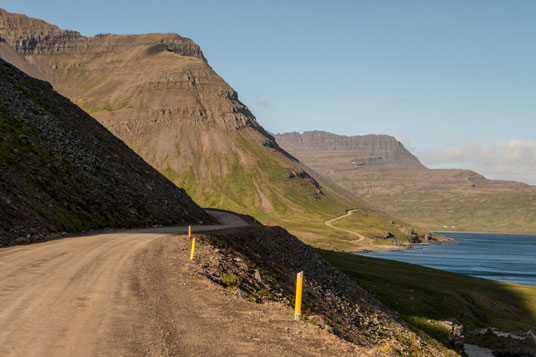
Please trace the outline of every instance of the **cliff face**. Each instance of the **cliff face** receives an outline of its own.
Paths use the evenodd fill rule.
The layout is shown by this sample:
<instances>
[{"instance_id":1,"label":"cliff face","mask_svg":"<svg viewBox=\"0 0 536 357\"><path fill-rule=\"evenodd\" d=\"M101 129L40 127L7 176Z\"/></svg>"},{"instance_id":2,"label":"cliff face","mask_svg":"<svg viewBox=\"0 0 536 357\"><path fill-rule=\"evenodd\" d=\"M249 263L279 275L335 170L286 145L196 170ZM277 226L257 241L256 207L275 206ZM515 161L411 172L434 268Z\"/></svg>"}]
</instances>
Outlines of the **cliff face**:
<instances>
[{"instance_id":1,"label":"cliff face","mask_svg":"<svg viewBox=\"0 0 536 357\"><path fill-rule=\"evenodd\" d=\"M254 117L244 105L238 101L238 95L208 65L199 46L189 39L173 34L116 35L112 34L100 34L93 37L85 37L74 31L66 31L38 19L29 18L24 15L12 14L0 9L0 39L20 56L18 60L24 61L38 77L51 82L59 91L73 99L101 121L114 121L108 124L120 135L127 131L144 131L150 122L186 121L219 125L234 129L245 127L260 128Z\"/></svg>"},{"instance_id":2,"label":"cliff face","mask_svg":"<svg viewBox=\"0 0 536 357\"><path fill-rule=\"evenodd\" d=\"M0 59L0 246L18 242L38 241L45 238L47 233L66 231L77 231L110 227L135 227L159 224L183 224L212 221L187 195L146 163L123 143L92 118L65 98L55 92L48 83L30 77Z\"/></svg>"},{"instance_id":3,"label":"cliff face","mask_svg":"<svg viewBox=\"0 0 536 357\"><path fill-rule=\"evenodd\" d=\"M356 164L361 163L378 163L393 164L410 167L421 168L425 168L416 157L406 150L404 146L392 136L382 135L346 136L338 135L322 131L307 131L302 134L295 132L289 133L277 134L275 137L279 145L286 150L292 153L300 153L299 156L309 153L330 151L337 152L346 157L351 157Z\"/></svg>"},{"instance_id":4,"label":"cliff face","mask_svg":"<svg viewBox=\"0 0 536 357\"><path fill-rule=\"evenodd\" d=\"M88 38L75 31L63 30L42 20L28 17L24 15L9 13L0 8L0 37L19 53L23 55L54 55L83 53L90 54L98 54L104 51L114 50L132 45L134 41L141 39L146 40L148 44L159 46L164 50L170 51L183 56L189 56L204 59L203 55L199 47L192 40L173 34L134 36L121 36L110 34L100 34L94 37ZM155 41L156 37L160 41Z\"/></svg>"},{"instance_id":5,"label":"cliff face","mask_svg":"<svg viewBox=\"0 0 536 357\"><path fill-rule=\"evenodd\" d=\"M393 137L385 135L343 136L321 131L307 131L302 134L295 132L274 135L277 142L283 149L288 151L302 162L323 175L332 179L342 172L351 172L365 168L378 167L395 167L415 169L426 169L415 156L410 153L402 144Z\"/></svg>"}]
</instances>

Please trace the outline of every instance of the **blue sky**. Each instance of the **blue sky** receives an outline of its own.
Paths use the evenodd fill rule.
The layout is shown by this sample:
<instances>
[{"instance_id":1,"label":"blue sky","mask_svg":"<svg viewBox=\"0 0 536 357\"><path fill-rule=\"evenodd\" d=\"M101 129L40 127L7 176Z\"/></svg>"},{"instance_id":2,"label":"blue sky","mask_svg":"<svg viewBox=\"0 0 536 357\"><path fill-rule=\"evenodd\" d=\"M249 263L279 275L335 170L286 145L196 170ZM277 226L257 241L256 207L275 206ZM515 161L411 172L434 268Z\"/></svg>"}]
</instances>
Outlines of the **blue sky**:
<instances>
[{"instance_id":1,"label":"blue sky","mask_svg":"<svg viewBox=\"0 0 536 357\"><path fill-rule=\"evenodd\" d=\"M400 0L340 1L139 1L107 1L95 0L91 2L0 0L0 6L11 12L23 13L87 35L110 32L116 33L174 32L192 39L200 45L212 67L239 93L239 97L253 112L264 127L273 132L324 130L346 135L381 133L395 135L431 167L457 167L472 168L492 178L516 179L536 184L536 48L535 1Z\"/></svg>"}]
</instances>

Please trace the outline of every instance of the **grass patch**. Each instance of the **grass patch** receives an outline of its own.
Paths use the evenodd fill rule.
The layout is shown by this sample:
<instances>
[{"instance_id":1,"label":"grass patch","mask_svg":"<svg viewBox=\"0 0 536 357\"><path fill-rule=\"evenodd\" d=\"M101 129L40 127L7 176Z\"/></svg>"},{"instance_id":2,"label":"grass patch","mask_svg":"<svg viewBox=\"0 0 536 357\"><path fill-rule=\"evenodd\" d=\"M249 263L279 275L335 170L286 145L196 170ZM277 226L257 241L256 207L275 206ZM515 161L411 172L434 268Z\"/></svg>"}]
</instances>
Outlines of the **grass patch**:
<instances>
[{"instance_id":1,"label":"grass patch","mask_svg":"<svg viewBox=\"0 0 536 357\"><path fill-rule=\"evenodd\" d=\"M437 340L443 342L448 338L447 332L433 321L455 318L459 320L470 334L481 328L494 327L502 331L512 332L536 327L536 287L526 286L481 279L405 263L344 253L339 253L320 250L320 254L336 267L351 277L354 281L367 290L389 308L397 312L414 330L423 332Z\"/></svg>"},{"instance_id":2,"label":"grass patch","mask_svg":"<svg viewBox=\"0 0 536 357\"><path fill-rule=\"evenodd\" d=\"M223 274L222 275L222 280L227 287L235 288L239 288L240 286L240 279L229 274L225 273Z\"/></svg>"}]
</instances>

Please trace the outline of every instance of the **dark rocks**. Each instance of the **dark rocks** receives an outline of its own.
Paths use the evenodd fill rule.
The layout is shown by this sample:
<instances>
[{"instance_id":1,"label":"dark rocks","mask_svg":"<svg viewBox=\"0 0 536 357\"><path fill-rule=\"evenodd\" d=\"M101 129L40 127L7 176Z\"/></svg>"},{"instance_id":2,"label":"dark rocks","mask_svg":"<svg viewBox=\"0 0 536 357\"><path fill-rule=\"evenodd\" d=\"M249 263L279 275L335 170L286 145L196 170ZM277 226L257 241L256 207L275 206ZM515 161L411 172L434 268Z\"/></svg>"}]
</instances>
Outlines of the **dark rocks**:
<instances>
[{"instance_id":1,"label":"dark rocks","mask_svg":"<svg viewBox=\"0 0 536 357\"><path fill-rule=\"evenodd\" d=\"M409 236L408 239L409 242L415 244L422 243L422 241L418 235L411 235L413 236Z\"/></svg>"},{"instance_id":2,"label":"dark rocks","mask_svg":"<svg viewBox=\"0 0 536 357\"><path fill-rule=\"evenodd\" d=\"M0 59L0 198L0 246L40 241L48 237L55 237L54 232L79 232L95 229L196 223L200 221L213 222L212 218L194 203L183 190L177 187L152 168L123 143L92 118L65 98L53 91L48 83L31 78Z\"/></svg>"},{"instance_id":3,"label":"dark rocks","mask_svg":"<svg viewBox=\"0 0 536 357\"><path fill-rule=\"evenodd\" d=\"M529 330L528 332L527 330L526 341L529 343L535 346L536 346L536 335L533 331Z\"/></svg>"},{"instance_id":4,"label":"dark rocks","mask_svg":"<svg viewBox=\"0 0 536 357\"><path fill-rule=\"evenodd\" d=\"M448 330L450 334L448 339L449 344L456 352L460 353L464 353L464 341L465 343L464 329L463 325L455 318L451 318L443 321L437 321L438 324Z\"/></svg>"},{"instance_id":5,"label":"dark rocks","mask_svg":"<svg viewBox=\"0 0 536 357\"><path fill-rule=\"evenodd\" d=\"M414 235L416 234L415 230L411 227L401 226L400 229L401 232L407 235Z\"/></svg>"},{"instance_id":6,"label":"dark rocks","mask_svg":"<svg viewBox=\"0 0 536 357\"><path fill-rule=\"evenodd\" d=\"M378 236L377 237L381 239L391 239L395 237L391 232L387 232L383 234Z\"/></svg>"}]
</instances>

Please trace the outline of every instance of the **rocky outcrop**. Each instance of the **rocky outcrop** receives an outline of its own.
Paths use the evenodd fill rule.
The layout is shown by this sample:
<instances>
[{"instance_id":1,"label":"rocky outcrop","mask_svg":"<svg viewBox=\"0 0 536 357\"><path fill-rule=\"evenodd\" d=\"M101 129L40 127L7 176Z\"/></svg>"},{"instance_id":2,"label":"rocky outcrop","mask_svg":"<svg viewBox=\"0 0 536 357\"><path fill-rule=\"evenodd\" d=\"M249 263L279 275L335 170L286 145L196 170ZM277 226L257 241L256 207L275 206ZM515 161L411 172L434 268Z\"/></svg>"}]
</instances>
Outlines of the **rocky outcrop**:
<instances>
[{"instance_id":1,"label":"rocky outcrop","mask_svg":"<svg viewBox=\"0 0 536 357\"><path fill-rule=\"evenodd\" d=\"M413 155L395 138L391 136L385 135L343 136L321 131L307 131L301 134L296 132L278 134L275 136L276 140L281 147L293 154L299 158L304 152L313 151L353 152L354 157L351 161L353 165L358 166L369 164L395 164L403 166L419 168L425 168L418 159Z\"/></svg>"},{"instance_id":2,"label":"rocky outcrop","mask_svg":"<svg viewBox=\"0 0 536 357\"><path fill-rule=\"evenodd\" d=\"M0 59L0 246L44 240L52 234L64 231L73 232L104 228L135 227L162 224L182 224L208 222L213 220L182 191L146 163L128 147L82 110L54 91L48 83L31 78Z\"/></svg>"},{"instance_id":3,"label":"rocky outcrop","mask_svg":"<svg viewBox=\"0 0 536 357\"><path fill-rule=\"evenodd\" d=\"M173 52L183 56L188 56L205 59L198 45L190 39L174 34L152 34L137 36L121 36L110 34L99 34L93 37L86 37L75 31L63 30L42 20L28 17L24 15L10 13L0 8L0 38L22 55L57 55L83 53L88 54L114 50L130 46L135 42L144 41L154 46L148 51L157 51L164 50Z\"/></svg>"}]
</instances>

